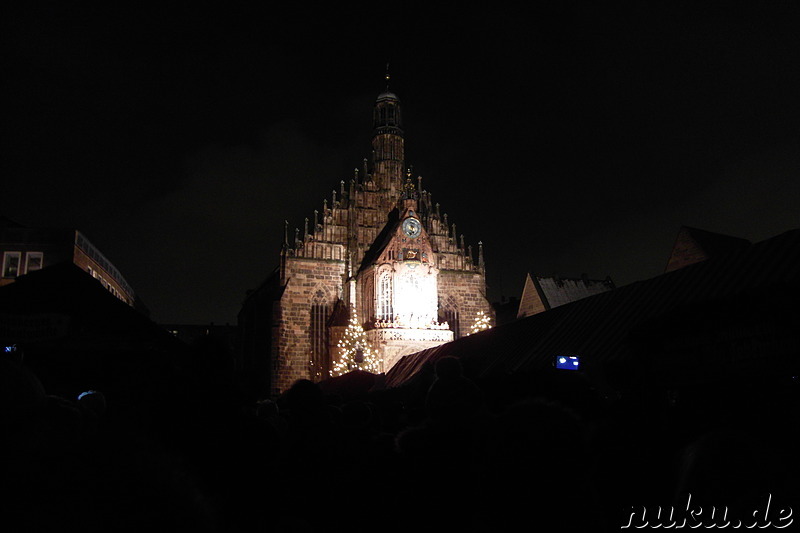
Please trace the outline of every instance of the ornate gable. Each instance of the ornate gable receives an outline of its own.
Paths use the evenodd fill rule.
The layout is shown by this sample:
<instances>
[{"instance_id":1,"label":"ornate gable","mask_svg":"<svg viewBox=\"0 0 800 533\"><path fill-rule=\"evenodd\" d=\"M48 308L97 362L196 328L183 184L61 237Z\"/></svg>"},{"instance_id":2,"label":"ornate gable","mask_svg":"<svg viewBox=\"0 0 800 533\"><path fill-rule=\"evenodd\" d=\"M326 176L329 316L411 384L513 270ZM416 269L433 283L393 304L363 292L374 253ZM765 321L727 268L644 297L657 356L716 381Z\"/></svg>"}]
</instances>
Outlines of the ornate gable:
<instances>
[{"instance_id":1,"label":"ornate gable","mask_svg":"<svg viewBox=\"0 0 800 533\"><path fill-rule=\"evenodd\" d=\"M384 242L382 247L375 256L370 259L373 264L380 264L406 262L413 268L417 266L434 266L434 258L430 240L415 209L411 208L406 208L389 229L388 234L389 238Z\"/></svg>"},{"instance_id":2,"label":"ornate gable","mask_svg":"<svg viewBox=\"0 0 800 533\"><path fill-rule=\"evenodd\" d=\"M401 212L396 210L376 244L366 255L358 275L357 282L359 288L361 315L366 321L365 326L370 327L377 323L387 323L405 326L426 327L437 322L437 280L438 274L430 241L423 225L417 214L415 202L410 201Z\"/></svg>"}]
</instances>

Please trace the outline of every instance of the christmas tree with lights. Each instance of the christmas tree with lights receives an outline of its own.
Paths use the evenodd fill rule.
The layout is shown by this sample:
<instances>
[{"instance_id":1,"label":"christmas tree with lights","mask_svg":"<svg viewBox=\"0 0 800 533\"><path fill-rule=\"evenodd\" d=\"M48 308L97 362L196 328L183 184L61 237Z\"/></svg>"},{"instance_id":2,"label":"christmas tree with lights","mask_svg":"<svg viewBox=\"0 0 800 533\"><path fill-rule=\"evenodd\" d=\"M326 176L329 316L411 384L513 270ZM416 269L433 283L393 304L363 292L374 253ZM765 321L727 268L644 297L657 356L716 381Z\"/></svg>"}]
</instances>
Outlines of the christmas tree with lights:
<instances>
[{"instance_id":1,"label":"christmas tree with lights","mask_svg":"<svg viewBox=\"0 0 800 533\"><path fill-rule=\"evenodd\" d=\"M339 376L355 370L361 370L373 373L380 373L381 362L367 341L363 327L359 324L356 312L352 309L349 323L337 345L339 356L331 371L331 376Z\"/></svg>"},{"instance_id":2,"label":"christmas tree with lights","mask_svg":"<svg viewBox=\"0 0 800 533\"><path fill-rule=\"evenodd\" d=\"M478 311L475 321L472 326L469 335L477 333L481 331L486 330L491 328L491 320L489 315L487 315L482 311Z\"/></svg>"}]
</instances>

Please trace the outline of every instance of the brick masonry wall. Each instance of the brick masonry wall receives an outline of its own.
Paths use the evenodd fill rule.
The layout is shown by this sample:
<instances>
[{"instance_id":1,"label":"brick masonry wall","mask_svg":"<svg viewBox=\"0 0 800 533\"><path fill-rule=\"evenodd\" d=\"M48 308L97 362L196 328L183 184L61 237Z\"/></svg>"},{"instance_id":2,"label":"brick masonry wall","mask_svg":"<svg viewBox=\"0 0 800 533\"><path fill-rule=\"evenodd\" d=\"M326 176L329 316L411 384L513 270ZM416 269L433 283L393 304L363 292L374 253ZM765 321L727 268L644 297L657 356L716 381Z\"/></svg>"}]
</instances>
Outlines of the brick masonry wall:
<instances>
[{"instance_id":1,"label":"brick masonry wall","mask_svg":"<svg viewBox=\"0 0 800 533\"><path fill-rule=\"evenodd\" d=\"M459 327L458 336L464 336L470 333L471 327L479 311L483 312L491 317L493 326L496 322L493 308L485 296L486 292L485 279L481 273L468 271L448 270L440 270L438 280L438 293L440 302L446 300L448 296L453 296L458 304L459 318Z\"/></svg>"},{"instance_id":2,"label":"brick masonry wall","mask_svg":"<svg viewBox=\"0 0 800 533\"><path fill-rule=\"evenodd\" d=\"M280 311L277 315L278 327L277 352L273 361L273 390L281 392L287 390L297 379L311 379L309 365L311 350L310 322L312 301L317 291L322 290L325 294L325 299L332 310L335 303L341 295L345 263L341 261L300 258L286 258L286 288L280 300Z\"/></svg>"}]
</instances>

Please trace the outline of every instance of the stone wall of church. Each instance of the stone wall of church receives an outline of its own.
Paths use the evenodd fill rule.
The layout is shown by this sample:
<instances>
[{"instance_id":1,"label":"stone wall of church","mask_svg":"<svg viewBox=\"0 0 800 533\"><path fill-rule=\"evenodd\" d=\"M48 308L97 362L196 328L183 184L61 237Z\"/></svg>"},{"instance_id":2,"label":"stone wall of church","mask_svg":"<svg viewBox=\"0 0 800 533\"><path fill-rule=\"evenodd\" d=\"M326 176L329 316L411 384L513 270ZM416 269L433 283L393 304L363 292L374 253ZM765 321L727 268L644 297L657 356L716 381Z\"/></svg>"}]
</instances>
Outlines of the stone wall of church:
<instances>
[{"instance_id":1,"label":"stone wall of church","mask_svg":"<svg viewBox=\"0 0 800 533\"><path fill-rule=\"evenodd\" d=\"M313 302L325 302L332 313L336 301L341 297L343 276L345 272L345 261L286 257L285 276L286 286L280 301L280 312L278 316L278 332L277 353L274 360L273 375L273 391L278 392L286 391L297 379L314 379L311 375L310 358L312 342L311 335L311 308Z\"/></svg>"},{"instance_id":2,"label":"stone wall of church","mask_svg":"<svg viewBox=\"0 0 800 533\"><path fill-rule=\"evenodd\" d=\"M459 325L456 337L462 337L468 335L479 311L491 316L493 326L495 323L494 310L485 295L486 287L484 276L479 272L443 269L439 271L438 282L438 288L439 302L455 302L458 308L459 320Z\"/></svg>"}]
</instances>

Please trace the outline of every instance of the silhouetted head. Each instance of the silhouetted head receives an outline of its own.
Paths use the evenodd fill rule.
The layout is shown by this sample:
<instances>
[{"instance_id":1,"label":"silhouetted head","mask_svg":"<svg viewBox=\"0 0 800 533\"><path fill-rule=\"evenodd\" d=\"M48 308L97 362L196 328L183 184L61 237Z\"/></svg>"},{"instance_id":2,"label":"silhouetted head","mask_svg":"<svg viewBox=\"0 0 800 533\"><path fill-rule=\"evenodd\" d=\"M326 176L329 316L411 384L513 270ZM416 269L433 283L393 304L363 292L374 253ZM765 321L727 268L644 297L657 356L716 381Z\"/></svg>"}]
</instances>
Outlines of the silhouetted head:
<instances>
[{"instance_id":1,"label":"silhouetted head","mask_svg":"<svg viewBox=\"0 0 800 533\"><path fill-rule=\"evenodd\" d=\"M458 358L451 356L446 356L439 359L435 363L435 374L438 379L454 379L462 376L463 372L460 360Z\"/></svg>"},{"instance_id":2,"label":"silhouetted head","mask_svg":"<svg viewBox=\"0 0 800 533\"><path fill-rule=\"evenodd\" d=\"M322 391L318 385L307 379L301 379L294 382L286 394L285 398L288 409L302 411L315 411L325 407L325 399Z\"/></svg>"},{"instance_id":3,"label":"silhouetted head","mask_svg":"<svg viewBox=\"0 0 800 533\"><path fill-rule=\"evenodd\" d=\"M101 392L93 390L89 390L80 394L77 399L79 406L93 414L98 419L104 415L106 411L106 402L105 397Z\"/></svg>"}]
</instances>

